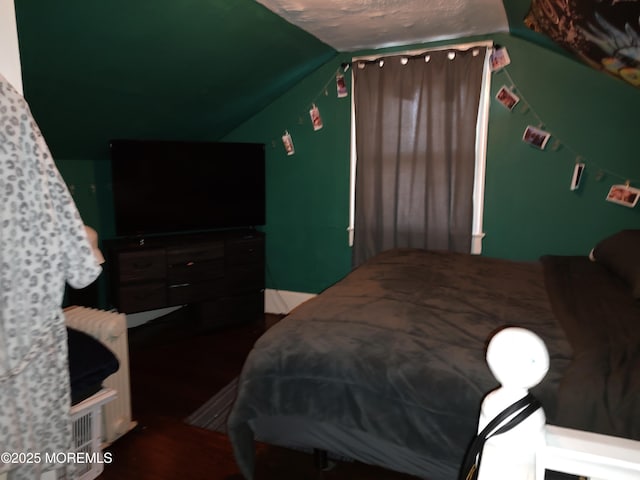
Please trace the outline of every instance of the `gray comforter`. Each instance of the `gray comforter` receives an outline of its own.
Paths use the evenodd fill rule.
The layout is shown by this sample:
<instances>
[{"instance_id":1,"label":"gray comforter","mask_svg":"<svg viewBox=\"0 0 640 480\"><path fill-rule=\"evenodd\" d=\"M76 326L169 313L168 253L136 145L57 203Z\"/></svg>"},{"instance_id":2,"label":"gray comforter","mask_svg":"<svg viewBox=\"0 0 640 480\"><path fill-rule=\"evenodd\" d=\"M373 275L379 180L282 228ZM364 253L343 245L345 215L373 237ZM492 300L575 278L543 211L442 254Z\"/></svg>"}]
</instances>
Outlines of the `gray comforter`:
<instances>
[{"instance_id":1,"label":"gray comforter","mask_svg":"<svg viewBox=\"0 0 640 480\"><path fill-rule=\"evenodd\" d=\"M476 431L479 409L483 396L498 385L486 365L485 350L487 342L498 329L508 325L528 328L544 339L551 357L549 374L533 392L542 400L548 420L554 423L558 388L571 357L571 348L552 311L546 292L541 263L521 263L462 254L403 249L384 252L356 269L338 283L299 307L260 338L247 358L239 383L238 397L229 418L228 429L238 464L246 478L253 478L254 438L250 425L252 420L266 416L299 416L347 430L365 432L391 444L404 446L430 462L428 470L420 473L431 480L451 480L455 478L466 448ZM330 445L317 445L330 451Z\"/></svg>"}]
</instances>

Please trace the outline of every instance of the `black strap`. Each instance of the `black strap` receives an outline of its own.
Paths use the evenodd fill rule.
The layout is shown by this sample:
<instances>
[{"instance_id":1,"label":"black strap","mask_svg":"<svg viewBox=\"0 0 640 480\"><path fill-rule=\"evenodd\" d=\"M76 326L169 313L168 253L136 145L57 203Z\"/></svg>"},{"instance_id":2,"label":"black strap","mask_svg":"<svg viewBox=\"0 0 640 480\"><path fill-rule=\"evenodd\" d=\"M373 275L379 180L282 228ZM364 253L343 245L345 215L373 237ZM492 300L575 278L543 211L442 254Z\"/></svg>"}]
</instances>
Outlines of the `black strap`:
<instances>
[{"instance_id":1,"label":"black strap","mask_svg":"<svg viewBox=\"0 0 640 480\"><path fill-rule=\"evenodd\" d=\"M515 402L506 408L490 421L474 439L469 448L465 457L461 470L462 480L469 480L475 478L475 474L479 468L482 456L483 448L486 441L491 437L495 435L501 434L513 428L524 420L539 408L542 407L540 403L532 394L527 394L526 396ZM508 417L519 411L522 410L501 427L500 424Z\"/></svg>"}]
</instances>

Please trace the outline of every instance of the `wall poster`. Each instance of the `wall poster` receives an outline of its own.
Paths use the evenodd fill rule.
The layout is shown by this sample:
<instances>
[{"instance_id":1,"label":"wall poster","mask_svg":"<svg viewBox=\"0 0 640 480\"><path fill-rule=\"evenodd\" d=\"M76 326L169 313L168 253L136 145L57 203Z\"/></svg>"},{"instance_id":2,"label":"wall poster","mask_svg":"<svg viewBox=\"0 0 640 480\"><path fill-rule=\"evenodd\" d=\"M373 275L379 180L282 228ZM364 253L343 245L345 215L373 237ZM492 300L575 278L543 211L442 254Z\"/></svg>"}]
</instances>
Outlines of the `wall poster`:
<instances>
[{"instance_id":1,"label":"wall poster","mask_svg":"<svg viewBox=\"0 0 640 480\"><path fill-rule=\"evenodd\" d=\"M524 21L527 27L549 37L558 44L577 55L580 59L593 67L607 72L618 77L636 87L640 87L640 0L532 0L530 10Z\"/></svg>"}]
</instances>

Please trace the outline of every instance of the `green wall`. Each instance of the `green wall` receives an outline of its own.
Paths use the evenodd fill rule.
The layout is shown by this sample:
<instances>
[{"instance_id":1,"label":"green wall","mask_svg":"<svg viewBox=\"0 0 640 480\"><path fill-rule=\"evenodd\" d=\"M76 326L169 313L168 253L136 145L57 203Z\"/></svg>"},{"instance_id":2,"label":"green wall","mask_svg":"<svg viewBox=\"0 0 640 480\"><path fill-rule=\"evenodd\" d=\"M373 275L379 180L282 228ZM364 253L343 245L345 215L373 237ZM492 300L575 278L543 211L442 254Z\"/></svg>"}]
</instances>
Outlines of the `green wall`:
<instances>
[{"instance_id":1,"label":"green wall","mask_svg":"<svg viewBox=\"0 0 640 480\"><path fill-rule=\"evenodd\" d=\"M265 228L267 249L267 287L276 289L315 293L332 284L349 271L351 253L348 244L349 186L350 97L336 98L336 76L342 61L349 61L351 57L343 56L327 63L224 139L230 141L252 141L265 143L267 147L267 224ZM308 110L315 104L319 108L324 126L318 131L313 130ZM287 156L281 138L286 130L291 134L296 154Z\"/></svg>"},{"instance_id":2,"label":"green wall","mask_svg":"<svg viewBox=\"0 0 640 480\"><path fill-rule=\"evenodd\" d=\"M611 185L629 180L636 186L640 186L640 164L637 145L638 121L636 113L640 107L640 92L623 82L582 64L512 36L495 36L496 43L507 46L512 62L506 72L494 72L492 82L492 97L504 83L510 85L511 79L530 108L526 113L520 105L510 113L494 100L491 105L488 151L484 230L487 234L483 251L485 255L517 259L534 259L543 254L586 254L599 239L622 228L640 228L640 206L632 209L604 201ZM538 126L540 120L553 135L545 151L540 151L520 141L526 125ZM573 193L568 189L576 159L579 154L587 165L581 188ZM551 147L558 139L561 146L556 152Z\"/></svg>"},{"instance_id":3,"label":"green wall","mask_svg":"<svg viewBox=\"0 0 640 480\"><path fill-rule=\"evenodd\" d=\"M638 113L640 109L640 95L637 89L557 53L504 33L491 37L496 43L507 47L511 60L507 75L504 71L493 73L488 146L483 255L522 260L534 260L545 253L585 255L600 238L623 228L640 228L640 207L630 209L604 201L610 185L630 180L640 187L640 164L637 151ZM229 135L228 140L265 142L267 146L268 204L266 229L267 234L268 288L315 293L332 284L350 270L350 250L347 244L349 161L349 134L350 98L336 99L334 74L349 57L342 56L329 62ZM539 126L538 116L553 135L546 150L540 151L522 142L522 134L527 125ZM499 88L513 80L516 90L531 108L523 112L524 101L510 113L493 99ZM587 165L581 188L571 193L569 186L577 154L582 156ZM320 109L325 127L317 133L312 130L307 111L314 101ZM286 129L292 134L296 150L292 157L285 154L280 137ZM557 151L551 148L558 138L562 141ZM600 170L607 173L598 180ZM327 95L323 94L328 81Z\"/></svg>"},{"instance_id":4,"label":"green wall","mask_svg":"<svg viewBox=\"0 0 640 480\"><path fill-rule=\"evenodd\" d=\"M198 0L113 0L106 2L30 0L16 0L15 6L25 95L56 159L108 159L108 141L113 138L147 138L201 140L216 140L254 114L336 54L335 50L251 0L216 1Z\"/></svg>"}]
</instances>

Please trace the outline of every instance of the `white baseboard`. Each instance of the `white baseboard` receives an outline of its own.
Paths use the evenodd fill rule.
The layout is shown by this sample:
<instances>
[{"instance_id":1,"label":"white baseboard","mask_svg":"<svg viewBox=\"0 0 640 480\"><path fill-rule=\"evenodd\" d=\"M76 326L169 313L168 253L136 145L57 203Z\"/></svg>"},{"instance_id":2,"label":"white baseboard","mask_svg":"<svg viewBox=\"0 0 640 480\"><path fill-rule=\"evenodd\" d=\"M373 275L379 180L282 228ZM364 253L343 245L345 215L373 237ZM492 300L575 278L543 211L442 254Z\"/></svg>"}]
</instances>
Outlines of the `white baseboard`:
<instances>
[{"instance_id":1,"label":"white baseboard","mask_svg":"<svg viewBox=\"0 0 640 480\"><path fill-rule=\"evenodd\" d=\"M265 313L278 314L287 314L297 306L306 301L316 296L316 294L269 289L265 289Z\"/></svg>"}]
</instances>

